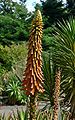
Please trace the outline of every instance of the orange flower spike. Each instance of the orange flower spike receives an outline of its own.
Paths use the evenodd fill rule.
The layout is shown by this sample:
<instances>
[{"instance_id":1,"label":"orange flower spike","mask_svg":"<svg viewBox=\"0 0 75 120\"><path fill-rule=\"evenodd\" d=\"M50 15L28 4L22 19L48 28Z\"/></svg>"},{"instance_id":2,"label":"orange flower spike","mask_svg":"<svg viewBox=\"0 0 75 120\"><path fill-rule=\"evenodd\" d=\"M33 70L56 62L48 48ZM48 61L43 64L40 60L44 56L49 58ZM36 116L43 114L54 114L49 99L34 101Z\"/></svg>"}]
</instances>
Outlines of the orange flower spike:
<instances>
[{"instance_id":1,"label":"orange flower spike","mask_svg":"<svg viewBox=\"0 0 75 120\"><path fill-rule=\"evenodd\" d=\"M41 56L42 50L41 42L42 34L42 25L43 27L41 12L38 10L36 13L35 17L32 22L32 28L30 34L29 40L28 55L26 69L23 75L24 75L22 83L23 83L24 90L26 90L27 95L33 95L37 92L43 92L44 90L42 84L43 84L43 80L42 67L41 69L42 65L42 60Z\"/></svg>"}]
</instances>

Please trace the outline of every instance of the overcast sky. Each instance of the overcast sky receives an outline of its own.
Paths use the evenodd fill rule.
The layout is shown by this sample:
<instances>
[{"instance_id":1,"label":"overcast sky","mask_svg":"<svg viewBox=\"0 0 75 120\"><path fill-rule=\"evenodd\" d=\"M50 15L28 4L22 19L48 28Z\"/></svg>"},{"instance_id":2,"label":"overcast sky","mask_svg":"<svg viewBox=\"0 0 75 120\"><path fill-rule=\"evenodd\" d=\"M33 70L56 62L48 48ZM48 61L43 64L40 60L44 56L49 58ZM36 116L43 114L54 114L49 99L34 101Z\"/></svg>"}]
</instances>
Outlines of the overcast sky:
<instances>
[{"instance_id":1,"label":"overcast sky","mask_svg":"<svg viewBox=\"0 0 75 120\"><path fill-rule=\"evenodd\" d=\"M26 2L26 6L29 11L33 11L34 9L35 3L40 3L40 0L27 0ZM19 0L12 0L15 1L19 2ZM64 4L66 0L63 0Z\"/></svg>"},{"instance_id":2,"label":"overcast sky","mask_svg":"<svg viewBox=\"0 0 75 120\"><path fill-rule=\"evenodd\" d=\"M27 8L29 11L33 11L34 9L35 3L40 3L40 0L27 0L26 3ZM64 4L66 1L67 0L63 0Z\"/></svg>"},{"instance_id":3,"label":"overcast sky","mask_svg":"<svg viewBox=\"0 0 75 120\"><path fill-rule=\"evenodd\" d=\"M27 0L26 2L26 6L29 11L33 11L34 9L35 3L40 3L40 0Z\"/></svg>"}]
</instances>

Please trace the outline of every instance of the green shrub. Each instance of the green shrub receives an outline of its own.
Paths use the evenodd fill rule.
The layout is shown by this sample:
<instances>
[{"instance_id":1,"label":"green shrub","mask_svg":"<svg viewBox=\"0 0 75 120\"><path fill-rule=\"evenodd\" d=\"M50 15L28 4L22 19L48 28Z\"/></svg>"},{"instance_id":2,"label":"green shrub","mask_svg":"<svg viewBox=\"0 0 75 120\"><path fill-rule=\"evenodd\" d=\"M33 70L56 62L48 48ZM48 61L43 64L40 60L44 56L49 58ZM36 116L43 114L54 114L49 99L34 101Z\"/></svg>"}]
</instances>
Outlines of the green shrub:
<instances>
[{"instance_id":1,"label":"green shrub","mask_svg":"<svg viewBox=\"0 0 75 120\"><path fill-rule=\"evenodd\" d=\"M6 46L4 48L1 44L0 47L0 84L1 88L4 88L5 91L5 86L7 79L8 81L8 76L10 75L10 71L14 73L12 74L18 74L16 75L20 77L21 80L22 78L22 76L24 68L26 63L27 53L27 43L14 44L13 42L13 45L9 46L10 47ZM0 94L2 94L2 89L0 90Z\"/></svg>"},{"instance_id":2,"label":"green shrub","mask_svg":"<svg viewBox=\"0 0 75 120\"><path fill-rule=\"evenodd\" d=\"M4 46L0 45L0 62L2 67L3 67L7 70L11 70L13 65L17 64L19 61L22 62L23 62L26 57L27 53L27 46L26 45L28 44L24 43L21 43L23 44L17 44L19 45L14 44L8 47L9 46L2 47Z\"/></svg>"},{"instance_id":3,"label":"green shrub","mask_svg":"<svg viewBox=\"0 0 75 120\"><path fill-rule=\"evenodd\" d=\"M45 29L43 33L43 35L42 46L44 51L48 51L51 45L52 45L52 40L53 42L54 38L52 35L53 29L52 27L49 27Z\"/></svg>"}]
</instances>

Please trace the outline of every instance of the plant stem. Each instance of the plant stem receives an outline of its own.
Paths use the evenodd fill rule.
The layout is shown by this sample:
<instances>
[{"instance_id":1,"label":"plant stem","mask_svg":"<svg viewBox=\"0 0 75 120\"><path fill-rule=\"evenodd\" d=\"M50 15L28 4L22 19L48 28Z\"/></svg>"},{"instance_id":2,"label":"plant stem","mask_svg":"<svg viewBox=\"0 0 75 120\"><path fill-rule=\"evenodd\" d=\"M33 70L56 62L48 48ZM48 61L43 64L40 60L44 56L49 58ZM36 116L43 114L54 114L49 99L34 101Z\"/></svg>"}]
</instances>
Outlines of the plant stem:
<instances>
[{"instance_id":1,"label":"plant stem","mask_svg":"<svg viewBox=\"0 0 75 120\"><path fill-rule=\"evenodd\" d=\"M36 105L37 99L36 94L34 95L30 95L30 120L36 120Z\"/></svg>"},{"instance_id":2,"label":"plant stem","mask_svg":"<svg viewBox=\"0 0 75 120\"><path fill-rule=\"evenodd\" d=\"M55 82L55 86L54 99L54 120L58 120L59 107L59 100L60 88L60 82L61 76L60 78L61 72L59 68L56 72Z\"/></svg>"}]
</instances>

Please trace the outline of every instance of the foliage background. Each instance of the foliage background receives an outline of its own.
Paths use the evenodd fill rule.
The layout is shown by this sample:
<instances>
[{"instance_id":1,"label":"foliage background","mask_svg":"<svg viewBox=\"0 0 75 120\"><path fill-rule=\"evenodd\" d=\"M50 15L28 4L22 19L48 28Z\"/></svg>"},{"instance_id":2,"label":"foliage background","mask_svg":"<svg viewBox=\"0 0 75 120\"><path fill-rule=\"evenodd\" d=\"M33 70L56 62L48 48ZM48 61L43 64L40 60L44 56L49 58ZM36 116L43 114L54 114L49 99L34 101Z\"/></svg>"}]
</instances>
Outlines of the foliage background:
<instances>
[{"instance_id":1,"label":"foliage background","mask_svg":"<svg viewBox=\"0 0 75 120\"><path fill-rule=\"evenodd\" d=\"M57 67L61 67L62 69L61 93L63 90L63 94L59 96L61 97L64 96L64 102L61 101L60 107L65 109L66 105L68 109L67 102L71 108L70 112L75 113L74 109L75 105L75 101L70 100L70 102L67 100L72 98L70 97L74 97L75 93L75 89L72 89L74 85L73 82L74 82L73 77L75 80L75 68L74 64L75 52L72 48L75 44L74 42L75 38L75 1L71 0L66 0L65 6L62 1L63 0L45 0L47 1L41 0L41 4L36 4L35 6L35 10L40 9L42 13L43 21L44 25L43 26L43 35L42 39L43 55L42 53L43 59L43 70L45 82L44 83L45 92L43 96L41 94L41 99L39 94L39 99L45 100L49 100L50 102L50 106L53 107L53 97L55 81L55 71ZM25 4L26 0L20 0L19 3L15 2L11 0L0 0L0 95L4 96L5 95L10 96L12 100L11 96L12 90L9 90L10 94L7 93L6 90L10 84L15 90L14 86L14 82L13 84L12 79L20 83L22 79L22 75L25 68L27 55L27 49L29 33L31 25L31 21L34 16L35 11L29 12L27 9ZM16 97L16 96L13 95L14 101ZM67 93L70 91L70 92L69 96ZM18 83L16 87L19 87ZM18 99L18 97L16 101L17 103ZM57 38L58 35L59 41ZM71 87L71 92L70 90Z\"/></svg>"}]
</instances>

